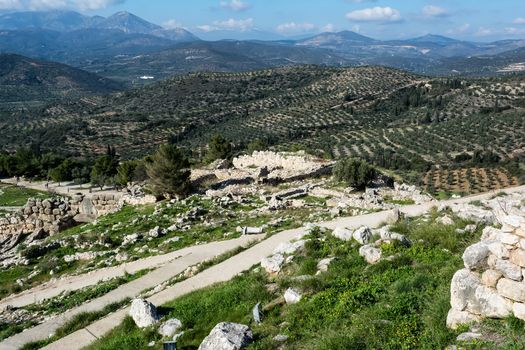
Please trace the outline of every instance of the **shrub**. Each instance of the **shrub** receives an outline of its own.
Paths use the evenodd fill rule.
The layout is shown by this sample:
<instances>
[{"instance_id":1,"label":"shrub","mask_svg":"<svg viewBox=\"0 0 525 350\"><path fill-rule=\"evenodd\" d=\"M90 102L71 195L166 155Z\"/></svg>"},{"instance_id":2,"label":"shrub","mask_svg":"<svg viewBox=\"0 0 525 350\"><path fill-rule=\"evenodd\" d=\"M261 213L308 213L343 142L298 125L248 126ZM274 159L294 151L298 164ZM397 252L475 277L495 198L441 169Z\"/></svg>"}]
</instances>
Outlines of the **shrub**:
<instances>
[{"instance_id":1,"label":"shrub","mask_svg":"<svg viewBox=\"0 0 525 350\"><path fill-rule=\"evenodd\" d=\"M337 181L341 181L345 183L349 186L356 188L361 189L368 185L375 177L377 173L374 167L373 167L364 161L359 159L347 158L339 161L336 165L334 169L334 175Z\"/></svg>"}]
</instances>

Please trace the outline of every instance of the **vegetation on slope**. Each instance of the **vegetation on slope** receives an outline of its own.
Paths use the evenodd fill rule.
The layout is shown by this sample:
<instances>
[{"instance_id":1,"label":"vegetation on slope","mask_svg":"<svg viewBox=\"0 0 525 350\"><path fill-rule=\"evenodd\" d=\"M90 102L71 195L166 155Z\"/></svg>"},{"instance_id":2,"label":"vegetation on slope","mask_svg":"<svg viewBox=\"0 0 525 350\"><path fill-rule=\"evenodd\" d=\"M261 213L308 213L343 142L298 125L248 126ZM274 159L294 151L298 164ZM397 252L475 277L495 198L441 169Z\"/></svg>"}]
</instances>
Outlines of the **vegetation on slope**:
<instances>
[{"instance_id":1,"label":"vegetation on slope","mask_svg":"<svg viewBox=\"0 0 525 350\"><path fill-rule=\"evenodd\" d=\"M430 217L401 221L392 229L405 234L415 243L410 249L397 244L381 246L386 259L375 265L369 265L358 255L358 246L351 242L343 242L319 232L312 232L304 254L297 255L280 276L273 279L259 269L255 269L233 280L180 298L162 306L160 310L166 318L175 317L182 321L185 331L176 348L185 350L196 349L202 340L217 323L227 321L250 324L255 333L255 342L248 349L274 349L280 345L273 337L281 333L289 337L283 345L288 349L327 349L442 349L455 342L457 333L446 328L445 319L450 306L449 286L453 273L462 266L461 255L464 249L480 235L480 228L474 233L457 234L456 229L464 227L468 223L457 220L457 224L446 226L432 222L436 214ZM108 335L92 345L89 349L147 349L149 341L156 341L155 349L161 349L161 339L154 329L139 330L128 317L122 324ZM466 345L468 349L523 349L524 323L515 319L499 321L486 321L483 332L491 335L494 343L488 342ZM284 305L277 301L287 287L300 288L305 295L297 305ZM254 324L251 309L260 301L264 309L263 324ZM326 273L316 274L318 261L328 257L336 257Z\"/></svg>"}]
</instances>

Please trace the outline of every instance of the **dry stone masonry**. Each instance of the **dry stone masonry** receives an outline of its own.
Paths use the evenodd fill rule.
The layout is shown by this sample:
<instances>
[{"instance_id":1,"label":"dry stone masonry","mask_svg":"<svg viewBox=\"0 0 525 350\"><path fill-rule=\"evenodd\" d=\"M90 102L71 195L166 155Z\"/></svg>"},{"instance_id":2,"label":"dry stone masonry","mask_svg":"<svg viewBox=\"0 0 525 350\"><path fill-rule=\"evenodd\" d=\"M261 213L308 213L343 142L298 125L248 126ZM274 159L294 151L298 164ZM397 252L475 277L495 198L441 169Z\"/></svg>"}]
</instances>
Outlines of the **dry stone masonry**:
<instances>
[{"instance_id":1,"label":"dry stone masonry","mask_svg":"<svg viewBox=\"0 0 525 350\"><path fill-rule=\"evenodd\" d=\"M496 199L483 204L494 210L462 206L463 216L471 218L476 218L478 222L493 222L495 226L487 226L483 231L481 241L467 248L462 256L465 268L456 272L451 283L451 307L447 319L447 325L451 328L456 328L460 325L475 322L485 318L504 318L512 315L525 321L525 208L521 200L510 199Z\"/></svg>"}]
</instances>

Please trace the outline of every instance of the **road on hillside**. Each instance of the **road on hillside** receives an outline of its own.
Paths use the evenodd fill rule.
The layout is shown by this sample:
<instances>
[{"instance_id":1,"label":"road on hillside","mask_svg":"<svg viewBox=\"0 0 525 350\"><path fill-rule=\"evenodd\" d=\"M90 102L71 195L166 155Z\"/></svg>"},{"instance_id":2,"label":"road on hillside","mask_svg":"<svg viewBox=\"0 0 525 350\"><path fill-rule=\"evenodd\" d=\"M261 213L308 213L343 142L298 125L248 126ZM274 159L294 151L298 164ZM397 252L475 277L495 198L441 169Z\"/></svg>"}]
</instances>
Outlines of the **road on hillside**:
<instances>
[{"instance_id":1,"label":"road on hillside","mask_svg":"<svg viewBox=\"0 0 525 350\"><path fill-rule=\"evenodd\" d=\"M270 255L279 244L292 241L305 232L307 228L302 228L283 231L266 239L246 250L188 279L174 285L148 298L154 305L160 305L189 293L218 283L227 281L241 273L260 263L262 259ZM109 315L43 348L47 350L80 350L106 334L118 325L129 312L129 308L125 308ZM375 229L386 222L394 215L394 211L390 210L360 216L341 218L317 224L320 226L332 229L340 226L352 229L365 225ZM38 326L0 342L0 350L15 350L29 342L46 338L56 327L51 324L46 326ZM467 203L473 201L487 199L493 196L495 192L438 202L407 206L399 208L400 212L407 216L417 216L423 214L433 207L442 204L448 205L452 204ZM525 191L525 186L497 191L509 193Z\"/></svg>"}]
</instances>

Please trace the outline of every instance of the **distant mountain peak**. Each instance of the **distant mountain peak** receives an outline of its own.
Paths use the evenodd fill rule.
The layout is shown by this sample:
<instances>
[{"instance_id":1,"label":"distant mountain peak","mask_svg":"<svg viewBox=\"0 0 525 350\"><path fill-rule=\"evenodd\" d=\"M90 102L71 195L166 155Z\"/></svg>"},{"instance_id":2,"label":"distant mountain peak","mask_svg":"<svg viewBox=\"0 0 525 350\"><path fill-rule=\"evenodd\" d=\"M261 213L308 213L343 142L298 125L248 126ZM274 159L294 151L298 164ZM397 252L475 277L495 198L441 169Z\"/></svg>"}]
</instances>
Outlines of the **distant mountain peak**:
<instances>
[{"instance_id":1,"label":"distant mountain peak","mask_svg":"<svg viewBox=\"0 0 525 350\"><path fill-rule=\"evenodd\" d=\"M419 37L411 39L410 40L410 41L415 42L425 42L439 44L450 44L458 42L460 42L459 40L453 39L445 36L433 34L426 34L426 35Z\"/></svg>"}]
</instances>

